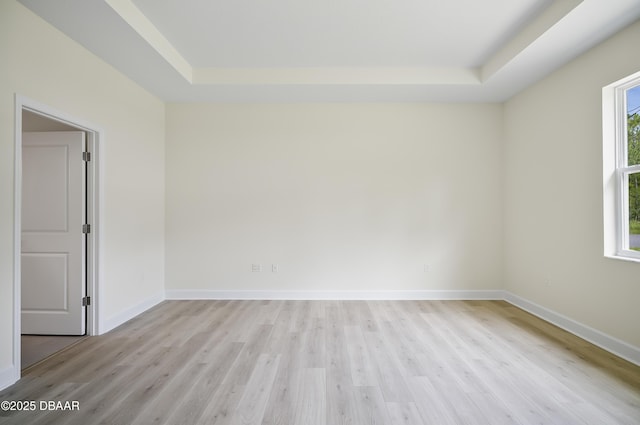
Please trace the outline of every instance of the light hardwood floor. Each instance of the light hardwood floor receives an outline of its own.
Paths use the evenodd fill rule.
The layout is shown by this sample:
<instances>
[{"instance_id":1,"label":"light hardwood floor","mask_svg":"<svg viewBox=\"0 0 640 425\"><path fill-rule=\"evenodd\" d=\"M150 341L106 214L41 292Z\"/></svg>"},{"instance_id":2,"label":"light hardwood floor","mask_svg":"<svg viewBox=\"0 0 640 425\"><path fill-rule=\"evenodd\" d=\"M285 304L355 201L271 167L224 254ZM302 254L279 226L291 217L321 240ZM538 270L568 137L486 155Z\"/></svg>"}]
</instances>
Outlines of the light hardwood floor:
<instances>
[{"instance_id":1,"label":"light hardwood floor","mask_svg":"<svg viewBox=\"0 0 640 425\"><path fill-rule=\"evenodd\" d=\"M640 367L633 365L504 302L475 301L167 301L104 336L91 337L31 368L21 381L0 393L0 400L79 401L80 412L0 412L0 424L240 424L293 425L386 424L390 425L505 424L640 424Z\"/></svg>"}]
</instances>

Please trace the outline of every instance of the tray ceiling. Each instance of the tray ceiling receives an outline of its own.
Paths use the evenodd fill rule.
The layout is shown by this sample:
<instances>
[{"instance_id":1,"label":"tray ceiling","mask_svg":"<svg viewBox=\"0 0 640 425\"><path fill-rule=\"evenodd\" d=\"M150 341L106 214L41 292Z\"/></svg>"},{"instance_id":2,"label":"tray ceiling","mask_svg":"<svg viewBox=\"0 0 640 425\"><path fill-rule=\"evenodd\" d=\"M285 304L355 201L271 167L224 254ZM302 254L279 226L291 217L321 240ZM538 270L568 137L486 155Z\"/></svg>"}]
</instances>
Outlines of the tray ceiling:
<instances>
[{"instance_id":1,"label":"tray ceiling","mask_svg":"<svg viewBox=\"0 0 640 425\"><path fill-rule=\"evenodd\" d=\"M355 0L234 0L20 0L24 5L157 96L169 102L353 102L389 101L490 102L503 101L640 17L640 0Z\"/></svg>"}]
</instances>

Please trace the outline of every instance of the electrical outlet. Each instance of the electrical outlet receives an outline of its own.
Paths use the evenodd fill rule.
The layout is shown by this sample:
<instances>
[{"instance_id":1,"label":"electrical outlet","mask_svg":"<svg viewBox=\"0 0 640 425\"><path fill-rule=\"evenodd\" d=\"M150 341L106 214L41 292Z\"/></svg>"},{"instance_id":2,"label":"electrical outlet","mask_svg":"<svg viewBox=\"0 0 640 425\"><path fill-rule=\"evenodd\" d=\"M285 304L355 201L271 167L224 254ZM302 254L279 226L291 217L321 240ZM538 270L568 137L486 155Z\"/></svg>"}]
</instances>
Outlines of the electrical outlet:
<instances>
[{"instance_id":1,"label":"electrical outlet","mask_svg":"<svg viewBox=\"0 0 640 425\"><path fill-rule=\"evenodd\" d=\"M424 264L423 267L423 271L425 272L429 272L430 270L430 268L428 264Z\"/></svg>"},{"instance_id":2,"label":"electrical outlet","mask_svg":"<svg viewBox=\"0 0 640 425\"><path fill-rule=\"evenodd\" d=\"M251 271L254 272L260 272L262 271L262 267L261 264L252 264L251 267Z\"/></svg>"},{"instance_id":3,"label":"electrical outlet","mask_svg":"<svg viewBox=\"0 0 640 425\"><path fill-rule=\"evenodd\" d=\"M272 264L272 271L273 273L277 273L278 271L278 264Z\"/></svg>"}]
</instances>

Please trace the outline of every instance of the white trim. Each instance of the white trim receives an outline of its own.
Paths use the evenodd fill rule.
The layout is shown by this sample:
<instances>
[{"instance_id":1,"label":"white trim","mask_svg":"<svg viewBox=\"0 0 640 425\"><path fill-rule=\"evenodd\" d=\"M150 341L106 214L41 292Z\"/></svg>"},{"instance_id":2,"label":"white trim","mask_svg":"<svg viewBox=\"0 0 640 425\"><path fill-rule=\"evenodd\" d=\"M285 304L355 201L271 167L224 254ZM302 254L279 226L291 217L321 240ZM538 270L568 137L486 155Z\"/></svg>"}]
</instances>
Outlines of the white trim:
<instances>
[{"instance_id":1,"label":"white trim","mask_svg":"<svg viewBox=\"0 0 640 425\"><path fill-rule=\"evenodd\" d=\"M0 371L0 391L12 385L18 381L20 378L19 368L17 371L14 366L11 366Z\"/></svg>"},{"instance_id":2,"label":"white trim","mask_svg":"<svg viewBox=\"0 0 640 425\"><path fill-rule=\"evenodd\" d=\"M159 293L148 298L137 304L110 317L105 320L101 321L102 326L100 329L100 335L110 331L141 314L165 300L164 293Z\"/></svg>"},{"instance_id":3,"label":"white trim","mask_svg":"<svg viewBox=\"0 0 640 425\"><path fill-rule=\"evenodd\" d=\"M195 299L202 300L325 300L502 300L504 291L499 290L400 290L348 291L280 291L258 290L166 290L166 300L191 300Z\"/></svg>"},{"instance_id":4,"label":"white trim","mask_svg":"<svg viewBox=\"0 0 640 425\"><path fill-rule=\"evenodd\" d=\"M634 346L574 320L570 318L507 291L504 291L504 300L509 303L567 331L611 353L640 366L640 348Z\"/></svg>"},{"instance_id":5,"label":"white trim","mask_svg":"<svg viewBox=\"0 0 640 425\"><path fill-rule=\"evenodd\" d=\"M102 176L102 162L99 158L105 158L102 154L104 138L104 131L87 131L87 150L91 153L92 157L87 167L87 185L91 188L92 194L86 201L87 209L87 220L93 230L88 235L86 247L87 261L87 295L91 300L91 306L87 311L87 320L86 327L88 335L98 335L99 323L100 302L103 298L101 294L100 264L100 243L104 242L102 235L103 222L100 218L101 205L104 205L102 201L102 193L99 182L104 180Z\"/></svg>"},{"instance_id":6,"label":"white trim","mask_svg":"<svg viewBox=\"0 0 640 425\"><path fill-rule=\"evenodd\" d=\"M97 335L99 327L99 308L101 297L99 293L100 236L102 224L99 219L101 210L101 195L100 186L102 170L99 166L104 138L104 131L99 127L16 93L14 103L14 220L14 257L13 288L14 292L13 319L13 370L19 380L21 368L21 268L20 258L21 248L21 203L22 181L22 111L26 110L56 121L78 128L88 134L87 147L92 154L92 160L88 169L88 183L90 187L90 196L88 200L88 219L92 226L92 232L88 235L87 246L87 258L89 266L87 276L87 295L91 297L92 303L87 309L86 331L88 335Z\"/></svg>"},{"instance_id":7,"label":"white trim","mask_svg":"<svg viewBox=\"0 0 640 425\"><path fill-rule=\"evenodd\" d=\"M13 289L14 300L13 309L13 352L12 359L13 375L19 379L21 375L21 231L22 227L21 223L22 165L22 111L24 102L22 98L17 95L15 96L14 153L14 215L13 220L14 224L13 273L14 280Z\"/></svg>"},{"instance_id":8,"label":"white trim","mask_svg":"<svg viewBox=\"0 0 640 425\"><path fill-rule=\"evenodd\" d=\"M636 258L623 256L615 255L605 255L605 258L630 262L633 262L640 263L640 258Z\"/></svg>"},{"instance_id":9,"label":"white trim","mask_svg":"<svg viewBox=\"0 0 640 425\"><path fill-rule=\"evenodd\" d=\"M602 90L603 132L603 213L604 235L604 256L616 259L631 259L640 260L640 252L628 249L629 243L628 190L625 176L632 172L637 172L638 166L627 166L627 113L626 94L627 90L640 85L640 71L606 86Z\"/></svg>"}]
</instances>

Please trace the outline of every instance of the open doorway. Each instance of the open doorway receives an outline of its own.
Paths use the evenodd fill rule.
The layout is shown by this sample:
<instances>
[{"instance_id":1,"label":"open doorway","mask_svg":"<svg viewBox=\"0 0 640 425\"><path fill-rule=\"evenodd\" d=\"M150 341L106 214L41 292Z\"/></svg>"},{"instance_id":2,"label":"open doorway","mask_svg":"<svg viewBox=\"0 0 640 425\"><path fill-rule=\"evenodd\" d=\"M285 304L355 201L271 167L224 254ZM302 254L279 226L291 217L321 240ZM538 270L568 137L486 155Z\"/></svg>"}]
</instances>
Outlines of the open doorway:
<instances>
[{"instance_id":1,"label":"open doorway","mask_svg":"<svg viewBox=\"0 0 640 425\"><path fill-rule=\"evenodd\" d=\"M98 179L97 168L99 131L63 114L28 99L16 96L16 166L15 263L16 269L14 306L15 310L14 333L14 366L20 371L78 342L84 337L97 334L97 232L98 228L97 199Z\"/></svg>"}]
</instances>

